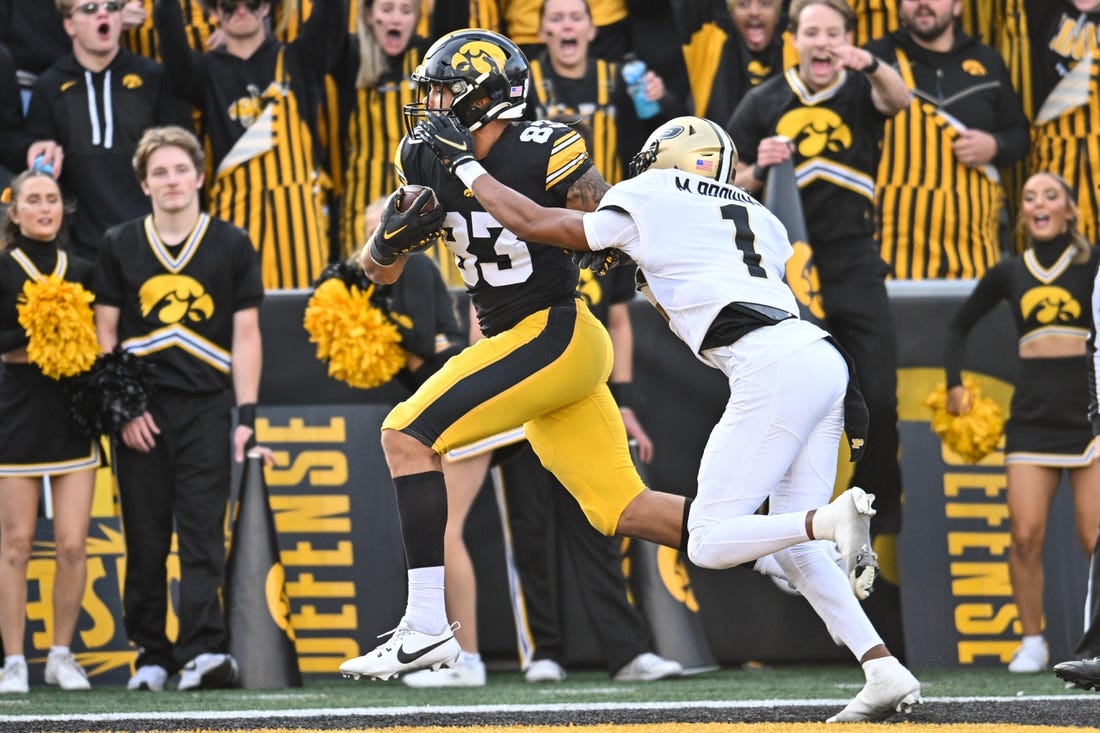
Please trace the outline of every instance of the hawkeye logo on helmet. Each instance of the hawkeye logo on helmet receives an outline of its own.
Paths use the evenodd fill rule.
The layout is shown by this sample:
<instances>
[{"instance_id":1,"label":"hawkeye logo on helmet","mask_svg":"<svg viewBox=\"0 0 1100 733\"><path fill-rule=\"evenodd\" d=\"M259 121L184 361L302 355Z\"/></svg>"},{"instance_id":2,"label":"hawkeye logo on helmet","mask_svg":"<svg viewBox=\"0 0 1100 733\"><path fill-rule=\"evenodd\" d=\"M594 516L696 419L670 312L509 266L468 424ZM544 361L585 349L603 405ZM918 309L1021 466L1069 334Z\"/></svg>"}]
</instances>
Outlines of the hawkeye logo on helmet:
<instances>
[{"instance_id":1,"label":"hawkeye logo on helmet","mask_svg":"<svg viewBox=\"0 0 1100 733\"><path fill-rule=\"evenodd\" d=\"M504 51L498 47L488 42L480 40L476 40L462 45L452 58L451 65L456 72L464 74L470 69L474 70L478 76L494 72L502 73L507 60Z\"/></svg>"}]
</instances>

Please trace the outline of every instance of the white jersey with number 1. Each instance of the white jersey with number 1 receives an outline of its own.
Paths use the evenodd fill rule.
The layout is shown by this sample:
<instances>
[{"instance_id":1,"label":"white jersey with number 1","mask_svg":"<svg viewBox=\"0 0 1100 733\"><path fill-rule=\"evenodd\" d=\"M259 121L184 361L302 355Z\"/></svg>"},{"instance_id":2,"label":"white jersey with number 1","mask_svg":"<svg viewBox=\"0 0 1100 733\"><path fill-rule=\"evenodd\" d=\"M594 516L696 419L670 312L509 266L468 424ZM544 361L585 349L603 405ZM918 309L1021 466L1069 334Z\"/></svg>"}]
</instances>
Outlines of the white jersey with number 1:
<instances>
[{"instance_id":1,"label":"white jersey with number 1","mask_svg":"<svg viewBox=\"0 0 1100 733\"><path fill-rule=\"evenodd\" d=\"M605 195L598 210L585 216L584 223L588 244L594 250L616 247L632 258L643 272L654 297L666 313L672 330L705 362L712 363L698 352L713 320L724 307L733 302L756 303L798 315L797 299L784 281L785 264L792 251L785 228L774 215L743 189L675 169L652 169L636 177L616 184ZM773 342L764 358L769 363L814 340L825 337L825 332L806 321L783 322L789 347L776 350Z\"/></svg>"}]
</instances>

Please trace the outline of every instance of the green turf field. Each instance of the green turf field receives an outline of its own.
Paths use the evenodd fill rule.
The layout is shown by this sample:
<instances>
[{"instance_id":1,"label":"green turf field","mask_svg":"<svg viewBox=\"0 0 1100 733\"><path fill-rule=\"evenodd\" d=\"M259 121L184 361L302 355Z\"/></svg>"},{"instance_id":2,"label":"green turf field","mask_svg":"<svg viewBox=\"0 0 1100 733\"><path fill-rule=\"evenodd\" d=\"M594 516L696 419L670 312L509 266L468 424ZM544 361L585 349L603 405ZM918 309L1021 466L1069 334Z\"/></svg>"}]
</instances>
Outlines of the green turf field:
<instances>
[{"instance_id":1,"label":"green turf field","mask_svg":"<svg viewBox=\"0 0 1100 733\"><path fill-rule=\"evenodd\" d=\"M645 702L786 700L836 700L842 707L862 686L862 673L854 665L803 665L724 670L653 683L619 683L610 681L605 673L594 671L573 671L564 683L536 685L526 683L519 672L492 672L484 688L414 690L397 681L347 680L334 673L331 679L311 680L298 689L143 693L129 692L122 688L98 686L89 692L63 692L34 683L28 695L0 695L0 731L6 715L46 715L238 710L276 710L281 709L391 707L583 704ZM1100 724L1100 694L1067 689L1053 674L1013 675L999 669L914 670L922 682L924 698L965 698L1053 696L1082 697L1095 700Z\"/></svg>"}]
</instances>

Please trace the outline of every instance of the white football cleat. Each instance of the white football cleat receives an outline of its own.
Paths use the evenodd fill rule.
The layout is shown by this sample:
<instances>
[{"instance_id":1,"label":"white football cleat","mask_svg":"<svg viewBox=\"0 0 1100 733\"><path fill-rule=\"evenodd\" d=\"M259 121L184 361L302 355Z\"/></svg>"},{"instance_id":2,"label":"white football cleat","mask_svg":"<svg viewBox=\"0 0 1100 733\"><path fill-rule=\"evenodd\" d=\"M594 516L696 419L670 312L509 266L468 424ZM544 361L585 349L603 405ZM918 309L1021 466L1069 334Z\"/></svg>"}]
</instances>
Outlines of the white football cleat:
<instances>
[{"instance_id":1,"label":"white football cleat","mask_svg":"<svg viewBox=\"0 0 1100 733\"><path fill-rule=\"evenodd\" d=\"M812 520L812 527L815 539L829 539L836 543L842 556L853 591L858 599L863 600L869 596L878 573L878 560L871 543L870 532L870 519L876 513L872 506L874 496L857 487L851 487L832 502L816 511Z\"/></svg>"},{"instance_id":2,"label":"white football cleat","mask_svg":"<svg viewBox=\"0 0 1100 733\"><path fill-rule=\"evenodd\" d=\"M459 627L457 621L437 634L430 634L410 629L403 620L390 634L389 639L364 655L347 660L338 667L343 676L358 679L362 676L376 679L387 680L404 673L424 669L437 670L444 667L451 667L461 654L461 649L453 634Z\"/></svg>"},{"instance_id":3,"label":"white football cleat","mask_svg":"<svg viewBox=\"0 0 1100 733\"><path fill-rule=\"evenodd\" d=\"M885 720L898 712L909 713L913 707L922 703L920 683L894 656L871 660L863 665L866 675L866 683L859 693L842 711L828 719L827 723L846 722L872 722Z\"/></svg>"}]
</instances>

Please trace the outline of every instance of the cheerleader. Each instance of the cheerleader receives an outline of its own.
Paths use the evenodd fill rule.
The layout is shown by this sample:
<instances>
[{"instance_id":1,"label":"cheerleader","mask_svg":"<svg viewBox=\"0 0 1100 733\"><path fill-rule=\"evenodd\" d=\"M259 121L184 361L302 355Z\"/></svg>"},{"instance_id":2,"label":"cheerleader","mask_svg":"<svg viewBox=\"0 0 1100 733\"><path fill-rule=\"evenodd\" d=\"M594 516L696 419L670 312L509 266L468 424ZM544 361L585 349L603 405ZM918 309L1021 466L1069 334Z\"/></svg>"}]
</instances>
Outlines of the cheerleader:
<instances>
[{"instance_id":1,"label":"cheerleader","mask_svg":"<svg viewBox=\"0 0 1100 733\"><path fill-rule=\"evenodd\" d=\"M50 477L56 550L56 571L53 587L53 642L45 669L45 681L67 690L90 689L86 674L70 650L86 582L86 540L90 517L95 471L100 461L97 443L69 427L66 400L59 376L70 375L90 365L69 365L59 347L74 333L81 332L92 339L88 358L96 355L90 303L81 301L65 315L58 312L66 301L36 296L35 284L53 287L53 292L65 294L64 283L90 284L91 265L58 249L58 239L66 213L59 187L51 176L31 169L16 177L4 197L2 236L4 247L0 255L0 358L4 367L0 383L0 509L0 628L6 660L0 674L0 693L27 693L28 671L23 649L27 592L27 571L36 527L39 499L45 477ZM50 320L48 309L54 309L54 323L67 330L50 338L36 332L36 326ZM82 289L69 287L69 293L86 294Z\"/></svg>"},{"instance_id":2,"label":"cheerleader","mask_svg":"<svg viewBox=\"0 0 1100 733\"><path fill-rule=\"evenodd\" d=\"M1095 462L1095 445L1088 415L1089 386L1086 350L1093 319L1090 305L1100 254L1081 233L1077 199L1068 183L1056 174L1045 172L1033 175L1024 183L1018 226L1028 245L1024 253L1002 261L988 270L952 319L944 357L948 389L947 411L955 415L967 413L973 398L960 381L967 335L980 319L1003 300L1010 304L1017 332L1020 367L1005 433L1006 500L1010 518L1011 546L1009 557L1010 578L1022 633L1021 644L1007 667L1011 673L1037 673L1049 668L1049 650L1043 635L1043 579L1042 552L1050 507L1064 471L1068 476L1075 507L1077 536L1087 557L1092 551L1100 518L1100 463Z\"/></svg>"}]
</instances>

